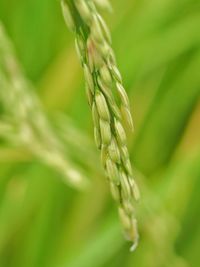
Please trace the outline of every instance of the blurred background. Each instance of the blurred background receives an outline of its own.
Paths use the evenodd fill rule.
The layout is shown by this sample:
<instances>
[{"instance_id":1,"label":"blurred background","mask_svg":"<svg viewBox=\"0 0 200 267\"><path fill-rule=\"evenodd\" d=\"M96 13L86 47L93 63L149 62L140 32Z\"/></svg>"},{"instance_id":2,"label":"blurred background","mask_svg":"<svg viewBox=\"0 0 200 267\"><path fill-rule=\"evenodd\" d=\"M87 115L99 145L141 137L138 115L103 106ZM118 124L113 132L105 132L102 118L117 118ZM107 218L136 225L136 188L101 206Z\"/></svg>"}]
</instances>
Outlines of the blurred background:
<instances>
[{"instance_id":1,"label":"blurred background","mask_svg":"<svg viewBox=\"0 0 200 267\"><path fill-rule=\"evenodd\" d=\"M31 85L27 92L36 94L43 106L42 112L62 144L62 153L66 153L71 163L76 165L90 182L87 189L81 190L68 186L64 173L55 168L53 160L45 160L30 149L31 143L27 146L16 141L12 143L3 132L5 128L0 128L0 267L122 267L195 267L200 266L200 207L200 55L200 0L133 0L111 0L113 12L101 11L111 30L118 65L124 79L124 84L130 98L135 127L135 133L128 136L131 161L134 167L135 176L141 191L141 202L136 206L140 235L140 244L134 253L129 252L130 244L124 240L117 214L117 208L110 195L107 182L102 171L98 152L93 143L93 129L90 110L86 102L83 74L74 49L74 36L66 29L58 0L21 0L15 1L0 0L0 19L12 44L16 60L20 63L24 79ZM8 115L0 104L1 121ZM18 109L10 106L12 116L18 117ZM3 88L1 83L1 90L9 93L10 87ZM0 71L4 72L2 63ZM0 83L3 77L0 73ZM0 56L4 57L4 51Z\"/></svg>"}]
</instances>

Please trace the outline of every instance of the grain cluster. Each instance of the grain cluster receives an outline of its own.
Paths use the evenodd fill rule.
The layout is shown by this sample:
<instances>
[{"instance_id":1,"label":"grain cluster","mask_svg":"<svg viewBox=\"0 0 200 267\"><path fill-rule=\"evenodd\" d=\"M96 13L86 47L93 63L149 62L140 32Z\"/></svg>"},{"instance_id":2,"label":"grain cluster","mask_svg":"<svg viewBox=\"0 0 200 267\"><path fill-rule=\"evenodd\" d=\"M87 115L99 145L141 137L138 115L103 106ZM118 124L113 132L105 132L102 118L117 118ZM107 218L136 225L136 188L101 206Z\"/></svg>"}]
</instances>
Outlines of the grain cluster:
<instances>
[{"instance_id":1,"label":"grain cluster","mask_svg":"<svg viewBox=\"0 0 200 267\"><path fill-rule=\"evenodd\" d=\"M0 135L6 138L8 141L17 146L23 147L29 151L43 162L60 173L64 181L75 187L81 188L87 185L87 180L84 176L83 172L74 164L71 161L64 151L62 142L54 130L44 111L39 99L35 93L30 82L25 78L16 59L13 47L2 25L0 23L0 100L0 104L3 108L3 116L1 113Z\"/></svg>"},{"instance_id":2,"label":"grain cluster","mask_svg":"<svg viewBox=\"0 0 200 267\"><path fill-rule=\"evenodd\" d=\"M65 21L70 30L75 33L75 46L83 69L86 82L86 93L89 105L92 112L94 127L94 136L97 148L100 150L102 163L109 182L112 195L118 204L119 214L124 230L126 238L133 242L132 250L137 244L138 240L137 223L135 217L134 202L139 199L139 190L133 178L132 169L126 142L126 134L122 122L123 120L133 131L133 125L128 96L123 86L121 75L117 66L115 56L111 46L111 36L106 24L102 17L97 10L94 2L89 0L61 0L61 4Z\"/></svg>"}]
</instances>

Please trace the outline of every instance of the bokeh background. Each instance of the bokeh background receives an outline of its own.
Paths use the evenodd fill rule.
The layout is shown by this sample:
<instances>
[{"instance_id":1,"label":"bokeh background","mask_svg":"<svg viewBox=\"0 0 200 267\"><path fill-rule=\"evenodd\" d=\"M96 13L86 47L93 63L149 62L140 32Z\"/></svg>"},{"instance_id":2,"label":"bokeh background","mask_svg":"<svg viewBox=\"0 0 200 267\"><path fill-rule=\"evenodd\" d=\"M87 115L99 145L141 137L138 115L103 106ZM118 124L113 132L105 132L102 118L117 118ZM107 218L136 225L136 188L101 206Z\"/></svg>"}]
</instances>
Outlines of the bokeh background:
<instances>
[{"instance_id":1,"label":"bokeh background","mask_svg":"<svg viewBox=\"0 0 200 267\"><path fill-rule=\"evenodd\" d=\"M91 114L86 101L82 71L74 49L74 36L66 29L58 0L0 0L0 18L15 48L16 54L26 77L34 85L35 91L43 104L45 112L52 124L56 114L64 114L61 123L67 139L66 150L70 151L71 160L81 167L90 182L89 188L81 191L72 188L63 182L62 175L19 146L15 146L2 138L0 144L0 267L122 267L200 267L200 107L200 0L111 0L113 12L101 11L111 30L118 64L124 79L124 84L129 94L135 125L135 133L128 136L132 163L135 169L135 176L141 191L141 202L136 206L140 235L140 245L134 253L129 252L130 243L124 240L117 215L117 209L110 196L108 185L101 169L98 151L94 148Z\"/></svg>"}]
</instances>

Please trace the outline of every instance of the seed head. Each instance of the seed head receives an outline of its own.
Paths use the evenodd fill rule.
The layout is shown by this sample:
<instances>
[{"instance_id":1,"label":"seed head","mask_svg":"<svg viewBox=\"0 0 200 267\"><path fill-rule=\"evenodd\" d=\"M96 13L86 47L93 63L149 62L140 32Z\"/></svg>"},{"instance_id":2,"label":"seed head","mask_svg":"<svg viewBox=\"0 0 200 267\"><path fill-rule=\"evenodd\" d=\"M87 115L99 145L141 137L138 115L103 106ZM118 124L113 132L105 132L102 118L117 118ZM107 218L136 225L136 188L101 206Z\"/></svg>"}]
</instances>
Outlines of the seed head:
<instances>
[{"instance_id":1,"label":"seed head","mask_svg":"<svg viewBox=\"0 0 200 267\"><path fill-rule=\"evenodd\" d=\"M120 97L121 101L124 106L129 107L129 100L126 92L124 88L121 83L117 82L116 85L117 91Z\"/></svg>"},{"instance_id":2,"label":"seed head","mask_svg":"<svg viewBox=\"0 0 200 267\"><path fill-rule=\"evenodd\" d=\"M131 188L128 182L128 180L126 175L121 169L120 174L120 181L123 195L124 199L128 200L131 199Z\"/></svg>"},{"instance_id":3,"label":"seed head","mask_svg":"<svg viewBox=\"0 0 200 267\"><path fill-rule=\"evenodd\" d=\"M131 131L134 131L134 127L132 118L129 108L125 107L126 106L121 106L121 112L124 119L126 123Z\"/></svg>"},{"instance_id":4,"label":"seed head","mask_svg":"<svg viewBox=\"0 0 200 267\"><path fill-rule=\"evenodd\" d=\"M103 34L101 26L99 21L98 16L94 15L93 18L91 29L91 34L92 38L96 41L95 42L101 43L100 44L104 43L105 39Z\"/></svg>"},{"instance_id":5,"label":"seed head","mask_svg":"<svg viewBox=\"0 0 200 267\"><path fill-rule=\"evenodd\" d=\"M94 84L93 77L87 65L85 63L83 66L85 78L87 84L89 89L90 90L93 95L94 93L94 89L95 91L94 86Z\"/></svg>"},{"instance_id":6,"label":"seed head","mask_svg":"<svg viewBox=\"0 0 200 267\"><path fill-rule=\"evenodd\" d=\"M112 160L108 158L106 162L106 168L109 179L115 184L118 185L120 184L120 180L119 173L118 169L116 165Z\"/></svg>"},{"instance_id":7,"label":"seed head","mask_svg":"<svg viewBox=\"0 0 200 267\"><path fill-rule=\"evenodd\" d=\"M90 9L87 3L87 1L79 0L74 0L76 7L84 21L89 24L90 24L90 23L92 20L92 14Z\"/></svg>"},{"instance_id":8,"label":"seed head","mask_svg":"<svg viewBox=\"0 0 200 267\"><path fill-rule=\"evenodd\" d=\"M100 130L102 142L102 144L107 145L109 145L111 140L111 132L110 123L101 119L100 120Z\"/></svg>"},{"instance_id":9,"label":"seed head","mask_svg":"<svg viewBox=\"0 0 200 267\"><path fill-rule=\"evenodd\" d=\"M120 73L117 67L115 66L117 65L113 65L111 70L114 77L119 83L122 83L122 78Z\"/></svg>"},{"instance_id":10,"label":"seed head","mask_svg":"<svg viewBox=\"0 0 200 267\"><path fill-rule=\"evenodd\" d=\"M117 139L121 146L124 146L126 143L126 135L123 127L119 120L116 120L115 118L115 128Z\"/></svg>"},{"instance_id":11,"label":"seed head","mask_svg":"<svg viewBox=\"0 0 200 267\"><path fill-rule=\"evenodd\" d=\"M116 141L115 138L112 138L111 142L108 148L108 152L110 157L112 160L113 161L117 163L120 163L120 152Z\"/></svg>"},{"instance_id":12,"label":"seed head","mask_svg":"<svg viewBox=\"0 0 200 267\"><path fill-rule=\"evenodd\" d=\"M119 204L121 199L120 195L120 191L119 186L112 182L110 182L110 187L111 193L115 201L117 201Z\"/></svg>"},{"instance_id":13,"label":"seed head","mask_svg":"<svg viewBox=\"0 0 200 267\"><path fill-rule=\"evenodd\" d=\"M75 24L74 20L71 14L69 7L66 2L65 0L61 0L61 4L63 13L63 15L65 22L68 26L69 29L73 32L74 32L76 27Z\"/></svg>"},{"instance_id":14,"label":"seed head","mask_svg":"<svg viewBox=\"0 0 200 267\"><path fill-rule=\"evenodd\" d=\"M108 68L106 65L103 65L101 69L100 70L100 76L102 80L106 85L110 86L112 83L112 77Z\"/></svg>"},{"instance_id":15,"label":"seed head","mask_svg":"<svg viewBox=\"0 0 200 267\"><path fill-rule=\"evenodd\" d=\"M109 110L107 105L106 100L104 96L101 92L96 92L95 96L95 100L98 112L99 115L101 119L109 122L110 120L110 115Z\"/></svg>"}]
</instances>

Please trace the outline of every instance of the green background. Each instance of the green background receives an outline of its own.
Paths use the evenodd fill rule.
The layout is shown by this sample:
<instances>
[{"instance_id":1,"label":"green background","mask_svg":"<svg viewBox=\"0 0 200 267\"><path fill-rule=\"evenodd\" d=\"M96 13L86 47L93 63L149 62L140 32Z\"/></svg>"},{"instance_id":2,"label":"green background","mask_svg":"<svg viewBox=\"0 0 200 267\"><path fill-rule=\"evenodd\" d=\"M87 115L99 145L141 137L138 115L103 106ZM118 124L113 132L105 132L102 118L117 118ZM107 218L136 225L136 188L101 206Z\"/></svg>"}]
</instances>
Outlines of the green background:
<instances>
[{"instance_id":1,"label":"green background","mask_svg":"<svg viewBox=\"0 0 200 267\"><path fill-rule=\"evenodd\" d=\"M90 111L86 102L83 77L74 48L74 36L66 29L58 0L0 0L0 17L15 47L17 56L27 77L34 85L47 113L51 117L58 112L62 112L69 116L80 133L89 143L89 147L83 142L79 142L80 149L87 147L82 154L82 161L87 160L92 167L83 169L92 183L86 191L80 192L65 185L60 178L60 174L31 157L27 157L18 149L4 142L0 147L0 267L133 267L196 267L200 266L200 133L200 0L118 0L112 1L113 13L103 11L103 15L111 30L114 48L120 70L131 101L132 112L135 124L135 133L128 136L132 164L135 169L135 176L141 191L141 200L137 207L137 213L140 235L140 245L134 253L129 252L130 244L124 240L118 220L116 207L111 198L106 180L100 168L99 156L93 145L93 131ZM71 139L77 138L71 133ZM71 124L64 125L69 129Z\"/></svg>"}]
</instances>

